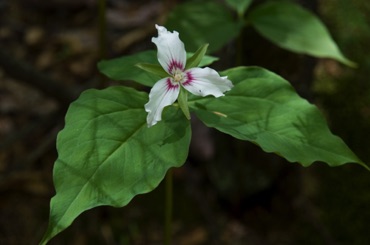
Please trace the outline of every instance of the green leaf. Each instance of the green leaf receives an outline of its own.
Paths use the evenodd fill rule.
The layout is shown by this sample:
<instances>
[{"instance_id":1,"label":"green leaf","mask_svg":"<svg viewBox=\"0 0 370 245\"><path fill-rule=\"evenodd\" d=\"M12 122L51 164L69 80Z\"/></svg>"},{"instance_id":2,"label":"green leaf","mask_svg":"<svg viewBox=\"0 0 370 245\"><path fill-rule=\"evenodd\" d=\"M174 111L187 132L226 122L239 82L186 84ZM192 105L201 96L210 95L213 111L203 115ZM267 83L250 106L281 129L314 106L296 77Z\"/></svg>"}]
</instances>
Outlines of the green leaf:
<instances>
[{"instance_id":1,"label":"green leaf","mask_svg":"<svg viewBox=\"0 0 370 245\"><path fill-rule=\"evenodd\" d=\"M144 71L136 66L136 64L141 63L145 63L158 64L157 56L156 51L152 50L140 52L133 55L125 56L109 60L103 60L98 63L98 69L104 74L111 79L116 80L128 80L135 81L146 86L153 86L154 83L160 79L160 77Z\"/></svg>"},{"instance_id":2,"label":"green leaf","mask_svg":"<svg viewBox=\"0 0 370 245\"><path fill-rule=\"evenodd\" d=\"M162 78L168 77L168 73L164 71L164 70L161 65L155 64L141 63L139 63L135 66L145 71L153 74L158 76Z\"/></svg>"},{"instance_id":3,"label":"green leaf","mask_svg":"<svg viewBox=\"0 0 370 245\"><path fill-rule=\"evenodd\" d=\"M144 106L148 99L148 94L124 87L111 87L104 90L87 90L76 101L72 103L67 113L65 128L58 134L57 147L59 155L54 167L54 182L56 190L56 194L51 201L50 219L48 229L41 243L44 244L57 234L69 226L77 216L86 210L103 205L118 207L125 206L136 195L149 192L158 186L169 168L181 166L186 161L190 139L190 128L189 121L185 119L178 107L169 107L164 111L163 120L153 127L147 128Z\"/></svg>"},{"instance_id":4,"label":"green leaf","mask_svg":"<svg viewBox=\"0 0 370 245\"><path fill-rule=\"evenodd\" d=\"M253 27L263 36L279 46L286 49L294 52L307 54L317 57L321 57L332 58L349 66L355 66L355 63L347 59L341 52L324 25L315 15L299 6L295 4L286 2L270 2L260 5L250 13L249 18Z\"/></svg>"},{"instance_id":5,"label":"green leaf","mask_svg":"<svg viewBox=\"0 0 370 245\"><path fill-rule=\"evenodd\" d=\"M111 79L121 81L128 80L135 81L146 86L152 87L161 77L159 75L163 73L157 73L157 75L144 71L136 65L139 64L147 63L155 65L153 67L159 65L157 58L157 52L153 50L148 50L150 51L145 51L134 54L135 55L125 56L109 60L103 60L98 63L98 69L104 74ZM205 55L199 65L200 66L204 66L209 65L219 58ZM187 57L191 57L194 53L187 53Z\"/></svg>"},{"instance_id":6,"label":"green leaf","mask_svg":"<svg viewBox=\"0 0 370 245\"><path fill-rule=\"evenodd\" d=\"M194 68L192 67L197 67L199 65L205 54L209 45L210 44L205 44L201 46L192 56L188 58L186 62L186 66L185 69Z\"/></svg>"},{"instance_id":7,"label":"green leaf","mask_svg":"<svg viewBox=\"0 0 370 245\"><path fill-rule=\"evenodd\" d=\"M241 30L243 23L234 19L230 11L225 6L214 1L191 1L183 4L179 4L169 15L165 26L170 30L177 30L180 34L180 38L185 44L187 50L195 50L205 43L210 43L208 50L211 53L218 50L233 39L238 36Z\"/></svg>"},{"instance_id":8,"label":"green leaf","mask_svg":"<svg viewBox=\"0 0 370 245\"><path fill-rule=\"evenodd\" d=\"M227 4L231 7L237 11L239 16L243 16L245 12L248 8L252 2L252 0L226 0Z\"/></svg>"},{"instance_id":9,"label":"green leaf","mask_svg":"<svg viewBox=\"0 0 370 245\"><path fill-rule=\"evenodd\" d=\"M326 162L329 166L337 166L351 162L358 163L368 168L346 145L343 140L331 133L324 118L316 107L300 97L288 82L279 76L262 68L254 67L239 67L222 72L236 85L225 96L218 98L202 98L189 101L190 108L194 110L196 114L207 126L215 128L236 138L253 142L260 146L264 151L276 153L291 162L299 162L304 166L308 166L316 161Z\"/></svg>"}]
</instances>

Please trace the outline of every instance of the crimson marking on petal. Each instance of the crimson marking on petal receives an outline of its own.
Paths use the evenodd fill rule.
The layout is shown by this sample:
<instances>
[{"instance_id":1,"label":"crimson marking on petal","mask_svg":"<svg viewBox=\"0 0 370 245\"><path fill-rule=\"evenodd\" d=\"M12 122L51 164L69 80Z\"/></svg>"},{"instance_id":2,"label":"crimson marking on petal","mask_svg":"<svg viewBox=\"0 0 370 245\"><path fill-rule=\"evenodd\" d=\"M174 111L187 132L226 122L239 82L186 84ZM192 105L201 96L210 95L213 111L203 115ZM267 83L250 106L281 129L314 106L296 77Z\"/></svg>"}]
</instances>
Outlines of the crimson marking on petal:
<instances>
[{"instance_id":1,"label":"crimson marking on petal","mask_svg":"<svg viewBox=\"0 0 370 245\"><path fill-rule=\"evenodd\" d=\"M186 77L187 79L181 84L184 86L190 85L194 79L193 75L189 72L186 72Z\"/></svg>"},{"instance_id":2,"label":"crimson marking on petal","mask_svg":"<svg viewBox=\"0 0 370 245\"><path fill-rule=\"evenodd\" d=\"M174 74L172 73L175 69L176 71L176 68L181 70L182 72L184 69L184 64L180 62L175 60L171 60L171 61L168 67L168 71L170 74Z\"/></svg>"},{"instance_id":3,"label":"crimson marking on petal","mask_svg":"<svg viewBox=\"0 0 370 245\"><path fill-rule=\"evenodd\" d=\"M166 83L167 87L167 91L173 90L178 88L179 85L177 84L173 84L170 78L167 78Z\"/></svg>"}]
</instances>

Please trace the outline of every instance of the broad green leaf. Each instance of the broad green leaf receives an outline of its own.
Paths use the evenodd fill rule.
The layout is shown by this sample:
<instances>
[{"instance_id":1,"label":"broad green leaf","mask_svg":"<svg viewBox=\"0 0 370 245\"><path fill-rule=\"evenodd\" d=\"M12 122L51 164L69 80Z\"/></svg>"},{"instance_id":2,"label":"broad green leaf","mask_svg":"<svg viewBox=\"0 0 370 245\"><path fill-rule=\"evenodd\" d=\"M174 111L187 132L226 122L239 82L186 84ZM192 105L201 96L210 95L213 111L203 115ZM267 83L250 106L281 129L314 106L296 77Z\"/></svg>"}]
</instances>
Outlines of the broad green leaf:
<instances>
[{"instance_id":1,"label":"broad green leaf","mask_svg":"<svg viewBox=\"0 0 370 245\"><path fill-rule=\"evenodd\" d=\"M100 61L98 64L98 67L101 72L111 79L116 80L130 80L135 81L146 86L153 86L154 83L159 80L159 76L154 75L150 73L144 71L136 66L136 64L141 63L145 63L158 64L156 51L150 50L131 55L113 59Z\"/></svg>"},{"instance_id":2,"label":"broad green leaf","mask_svg":"<svg viewBox=\"0 0 370 245\"><path fill-rule=\"evenodd\" d=\"M347 59L341 52L329 32L320 19L310 12L295 4L286 2L267 2L269 3L262 4L251 12L248 18L249 18L253 27L263 36L279 46L294 52L307 54L317 57L321 57L332 58L341 62L349 66L355 66L355 63Z\"/></svg>"},{"instance_id":3,"label":"broad green leaf","mask_svg":"<svg viewBox=\"0 0 370 245\"><path fill-rule=\"evenodd\" d=\"M180 34L180 38L185 44L187 50L195 50L205 43L210 43L208 50L211 53L218 50L233 39L238 36L243 25L241 21L235 20L229 10L225 6L214 1L192 1L177 5L175 9L170 13L165 26L170 30L177 30Z\"/></svg>"},{"instance_id":4,"label":"broad green leaf","mask_svg":"<svg viewBox=\"0 0 370 245\"><path fill-rule=\"evenodd\" d=\"M71 104L66 116L65 128L58 134L57 147L59 155L54 167L54 183L56 190L56 194L51 201L49 227L41 243L44 244L57 234L69 226L77 216L86 210L103 205L118 207L125 206L136 195L149 192L158 186L169 168L181 166L186 161L190 139L190 125L179 108L173 107L165 108L163 121L150 128L147 127L144 106L148 99L147 94L130 88L122 87L111 87L104 90L87 90L76 101Z\"/></svg>"},{"instance_id":5,"label":"broad green leaf","mask_svg":"<svg viewBox=\"0 0 370 245\"><path fill-rule=\"evenodd\" d=\"M157 51L149 50L150 51L145 51L131 55L113 59L109 60L103 60L98 63L98 67L101 72L111 79L121 81L128 80L135 81L146 86L152 87L161 77L145 71L136 66L141 63L147 63L155 65L159 65L157 58ZM209 65L218 60L218 58L210 56L205 55L199 65L200 66L204 66ZM193 54L192 52L187 53L187 57L191 57Z\"/></svg>"},{"instance_id":6,"label":"broad green leaf","mask_svg":"<svg viewBox=\"0 0 370 245\"><path fill-rule=\"evenodd\" d=\"M210 44L205 44L201 46L192 56L188 58L186 62L186 66L185 69L194 68L192 67L197 67L199 65L205 54L209 45Z\"/></svg>"},{"instance_id":7,"label":"broad green leaf","mask_svg":"<svg viewBox=\"0 0 370 245\"><path fill-rule=\"evenodd\" d=\"M276 153L291 162L299 162L304 166L308 166L316 161L326 162L329 166L337 166L351 162L358 163L367 168L365 164L347 147L343 140L331 133L324 118L316 107L300 97L288 82L279 76L262 68L254 67L239 67L222 72L236 85L224 96L216 99L210 97L195 99L189 103L190 108L195 111L196 115L209 127L213 127L236 138L253 142L260 146L264 151Z\"/></svg>"},{"instance_id":8,"label":"broad green leaf","mask_svg":"<svg viewBox=\"0 0 370 245\"><path fill-rule=\"evenodd\" d=\"M239 16L243 16L245 12L248 8L252 2L252 0L226 0L227 4L231 7L237 11Z\"/></svg>"}]
</instances>

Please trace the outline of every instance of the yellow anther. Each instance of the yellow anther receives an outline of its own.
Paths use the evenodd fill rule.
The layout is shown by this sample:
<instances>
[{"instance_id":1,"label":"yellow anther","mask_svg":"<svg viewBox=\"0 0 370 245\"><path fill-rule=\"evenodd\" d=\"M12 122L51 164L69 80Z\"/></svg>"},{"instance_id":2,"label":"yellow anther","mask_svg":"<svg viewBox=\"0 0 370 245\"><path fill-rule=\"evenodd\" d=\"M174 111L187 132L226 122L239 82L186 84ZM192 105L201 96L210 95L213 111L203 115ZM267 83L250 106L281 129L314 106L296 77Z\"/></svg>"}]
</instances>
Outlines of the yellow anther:
<instances>
[{"instance_id":1,"label":"yellow anther","mask_svg":"<svg viewBox=\"0 0 370 245\"><path fill-rule=\"evenodd\" d=\"M183 73L179 71L176 71L173 77L174 81L178 83L182 81L183 77Z\"/></svg>"}]
</instances>

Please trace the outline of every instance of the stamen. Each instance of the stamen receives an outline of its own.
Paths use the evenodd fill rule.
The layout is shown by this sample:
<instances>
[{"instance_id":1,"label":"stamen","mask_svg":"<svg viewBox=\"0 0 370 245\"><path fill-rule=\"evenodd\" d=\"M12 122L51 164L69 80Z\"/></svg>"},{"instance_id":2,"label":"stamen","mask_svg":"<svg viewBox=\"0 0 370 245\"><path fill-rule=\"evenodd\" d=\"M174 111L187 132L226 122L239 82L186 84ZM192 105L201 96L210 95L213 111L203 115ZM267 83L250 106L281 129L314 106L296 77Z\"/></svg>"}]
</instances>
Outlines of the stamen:
<instances>
[{"instance_id":1,"label":"stamen","mask_svg":"<svg viewBox=\"0 0 370 245\"><path fill-rule=\"evenodd\" d=\"M176 71L174 77L175 82L181 82L182 78L183 80L183 76L182 72L180 72Z\"/></svg>"}]
</instances>

